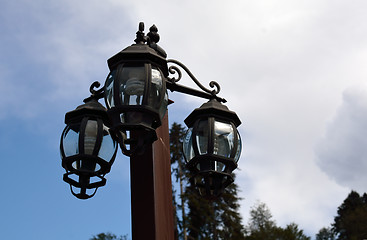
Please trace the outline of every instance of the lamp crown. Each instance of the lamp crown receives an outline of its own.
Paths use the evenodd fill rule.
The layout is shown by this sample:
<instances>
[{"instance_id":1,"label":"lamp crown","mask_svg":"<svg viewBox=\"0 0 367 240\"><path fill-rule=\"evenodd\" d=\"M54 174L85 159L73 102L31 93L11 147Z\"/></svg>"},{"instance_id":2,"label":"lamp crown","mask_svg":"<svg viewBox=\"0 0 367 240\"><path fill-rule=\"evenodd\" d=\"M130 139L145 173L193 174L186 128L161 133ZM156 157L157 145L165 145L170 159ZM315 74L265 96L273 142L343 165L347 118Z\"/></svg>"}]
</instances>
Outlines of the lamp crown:
<instances>
[{"instance_id":1,"label":"lamp crown","mask_svg":"<svg viewBox=\"0 0 367 240\"><path fill-rule=\"evenodd\" d=\"M150 32L145 37L144 30L144 23L141 22L139 25L139 29L136 35L135 44L129 46L113 56L107 61L109 67L111 71L116 68L119 64L128 62L132 63L143 62L149 62L154 63L159 66L163 73L166 78L168 75L168 68L166 59L167 55L163 48L160 47L157 43L160 39L157 28L154 24L150 29Z\"/></svg>"},{"instance_id":2,"label":"lamp crown","mask_svg":"<svg viewBox=\"0 0 367 240\"><path fill-rule=\"evenodd\" d=\"M101 104L99 103L97 99L91 98L83 104L77 107L76 109L66 113L65 116L65 123L67 124L71 122L72 121L78 120L84 117L85 116L97 116L103 119L107 124L109 123L109 119L107 115L107 111L105 107Z\"/></svg>"},{"instance_id":3,"label":"lamp crown","mask_svg":"<svg viewBox=\"0 0 367 240\"><path fill-rule=\"evenodd\" d=\"M197 108L185 119L185 123L189 126L190 126L195 122L197 118L199 118L203 116L217 116L215 117L222 119L220 118L230 119L235 125L237 127L242 123L236 113L228 109L229 108L215 99L211 99L211 100L201 105L201 107Z\"/></svg>"}]
</instances>

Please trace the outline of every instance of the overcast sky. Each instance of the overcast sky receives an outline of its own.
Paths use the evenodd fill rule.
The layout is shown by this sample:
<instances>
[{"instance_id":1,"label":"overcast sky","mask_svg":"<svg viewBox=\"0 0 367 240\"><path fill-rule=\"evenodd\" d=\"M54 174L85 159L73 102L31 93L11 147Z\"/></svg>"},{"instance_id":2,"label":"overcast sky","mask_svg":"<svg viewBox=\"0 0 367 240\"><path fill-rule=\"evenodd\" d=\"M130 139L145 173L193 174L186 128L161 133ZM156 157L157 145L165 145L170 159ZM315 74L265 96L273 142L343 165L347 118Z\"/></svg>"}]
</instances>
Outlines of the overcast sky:
<instances>
[{"instance_id":1,"label":"overcast sky","mask_svg":"<svg viewBox=\"0 0 367 240\"><path fill-rule=\"evenodd\" d=\"M65 112L72 110L88 95L89 86L95 79L103 83L108 73L107 59L133 42L139 21L145 21L146 31L153 23L157 26L161 37L160 46L166 50L169 58L177 59L187 65L197 78L206 85L212 80L218 81L222 89L220 96L228 100L227 107L237 112L243 123L239 129L244 143L236 183L240 186L241 212L246 224L250 207L258 200L268 205L278 225L283 226L294 221L312 237L323 227L331 225L338 207L353 188L360 193L366 192L367 150L367 67L367 2L362 0L347 1L335 0L281 0L177 1L59 0L1 1L0 7L0 157L2 165L0 179L1 194L0 203L0 232L3 239L72 240L88 239L91 235L109 231L118 234L130 234L129 159L119 153L111 172L107 177L107 185L99 190L94 198L86 201L79 200L72 196L62 178L63 171L58 150ZM172 93L169 97L176 102L169 107L169 121L183 123L184 118L196 107L200 106L203 100ZM187 77L180 83L193 86Z\"/></svg>"}]
</instances>

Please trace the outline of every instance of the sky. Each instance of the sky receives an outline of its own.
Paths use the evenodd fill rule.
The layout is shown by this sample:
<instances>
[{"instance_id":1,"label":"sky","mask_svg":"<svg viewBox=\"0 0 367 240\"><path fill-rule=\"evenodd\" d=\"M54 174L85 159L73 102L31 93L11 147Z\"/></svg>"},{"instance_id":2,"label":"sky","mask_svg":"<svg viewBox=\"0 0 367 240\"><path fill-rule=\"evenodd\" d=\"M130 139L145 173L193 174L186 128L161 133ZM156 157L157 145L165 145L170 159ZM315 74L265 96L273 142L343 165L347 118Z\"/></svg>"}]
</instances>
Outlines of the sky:
<instances>
[{"instance_id":1,"label":"sky","mask_svg":"<svg viewBox=\"0 0 367 240\"><path fill-rule=\"evenodd\" d=\"M91 200L78 200L70 193L68 185L62 181L63 170L59 153L59 143L64 124L64 114L76 108L88 96L90 84L97 80L103 84L108 74L107 59L133 43L139 22L145 22L146 30L153 24L157 26L161 38L159 45L164 48L170 58L182 61L205 86L213 79L221 85L219 96L228 99L227 106L238 114L243 123L239 128L243 143L243 150L236 173L242 199L240 209L244 224L248 222L250 208L258 201L264 202L270 209L277 224L282 227L294 221L311 238L322 228L332 223L338 207L352 189L361 193L366 192L367 172L367 67L367 2L362 0L347 1L335 0L251 0L207 1L201 0L173 1L62 0L0 1L0 158L2 166L0 177L0 231L3 239L72 240L88 239L99 232L111 232L119 235L130 234L130 202L129 159L119 152L105 186L99 189ZM169 106L169 121L183 124L183 120L195 108L200 106L205 100L174 93L169 96L176 103ZM189 86L195 86L187 76L180 83Z\"/></svg>"}]
</instances>

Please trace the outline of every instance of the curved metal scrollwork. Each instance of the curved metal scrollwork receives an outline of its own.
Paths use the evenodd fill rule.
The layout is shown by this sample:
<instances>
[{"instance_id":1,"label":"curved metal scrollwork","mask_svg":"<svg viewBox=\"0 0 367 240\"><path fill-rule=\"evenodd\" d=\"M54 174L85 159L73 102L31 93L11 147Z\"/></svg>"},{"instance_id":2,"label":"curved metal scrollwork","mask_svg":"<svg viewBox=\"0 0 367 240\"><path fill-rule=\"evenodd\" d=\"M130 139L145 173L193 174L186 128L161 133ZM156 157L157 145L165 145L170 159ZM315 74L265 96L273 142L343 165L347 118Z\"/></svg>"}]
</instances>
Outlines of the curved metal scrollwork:
<instances>
[{"instance_id":1,"label":"curved metal scrollwork","mask_svg":"<svg viewBox=\"0 0 367 240\"><path fill-rule=\"evenodd\" d=\"M176 60L170 59L167 60L168 63L172 63L177 65L183 69L185 70L185 71L200 89L204 90L203 91L208 93L212 95L212 96L216 96L220 91L220 86L217 82L213 81L210 82L209 85L212 88L216 88L214 89L209 89L203 86L196 78L186 66L182 63ZM172 74L178 74L178 76L177 78L173 77L171 78L167 78L173 83L175 83L181 80L182 74L180 70L177 66L170 66L169 68L169 72Z\"/></svg>"},{"instance_id":2,"label":"curved metal scrollwork","mask_svg":"<svg viewBox=\"0 0 367 240\"><path fill-rule=\"evenodd\" d=\"M100 89L96 89L98 88L101 86L100 82L96 81L92 83L89 89L91 96L85 99L84 98L84 102L86 102L92 99L97 99L103 98L104 91L104 87L101 87Z\"/></svg>"},{"instance_id":3,"label":"curved metal scrollwork","mask_svg":"<svg viewBox=\"0 0 367 240\"><path fill-rule=\"evenodd\" d=\"M101 84L99 83L101 82L96 81L92 83L89 89L90 93L94 96L95 95L100 91L101 91L101 89L97 90L94 90L94 88L99 88Z\"/></svg>"}]
</instances>

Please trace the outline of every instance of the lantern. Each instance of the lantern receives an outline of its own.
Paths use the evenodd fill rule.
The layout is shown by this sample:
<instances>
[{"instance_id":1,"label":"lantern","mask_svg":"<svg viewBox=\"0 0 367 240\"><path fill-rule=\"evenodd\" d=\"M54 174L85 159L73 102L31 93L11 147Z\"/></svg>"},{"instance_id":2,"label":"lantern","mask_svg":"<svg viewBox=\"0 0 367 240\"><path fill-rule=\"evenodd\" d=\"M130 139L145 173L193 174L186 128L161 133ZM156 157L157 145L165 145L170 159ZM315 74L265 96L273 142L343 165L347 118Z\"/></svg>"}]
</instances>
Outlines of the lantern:
<instances>
[{"instance_id":1,"label":"lantern","mask_svg":"<svg viewBox=\"0 0 367 240\"><path fill-rule=\"evenodd\" d=\"M106 80L104 89L107 111L112 121L112 127L119 139L119 142L123 152L129 156L134 150L128 149L127 145L138 145L141 149L144 144L151 143L157 139L155 129L161 125L161 120L166 112L168 101L168 97L166 87L166 78L168 75L168 70L165 52L156 43L160 39L155 26L151 27L148 36L148 44L145 44L146 38L142 32L144 28L142 24L139 27L140 31L137 34L136 44L128 47L109 59L108 64L110 72ZM134 131L140 131L144 133L139 135L145 138L134 139Z\"/></svg>"},{"instance_id":2,"label":"lantern","mask_svg":"<svg viewBox=\"0 0 367 240\"><path fill-rule=\"evenodd\" d=\"M201 195L208 198L214 198L219 196L227 186L233 182L232 171L237 168L237 163L239 159L241 150L241 139L237 128L241 123L235 112L230 111L227 107L216 100L213 99L194 110L184 121L189 128L184 139L183 148L183 152L189 168L193 175L191 179L193 183L198 189Z\"/></svg>"},{"instance_id":3,"label":"lantern","mask_svg":"<svg viewBox=\"0 0 367 240\"><path fill-rule=\"evenodd\" d=\"M117 143L111 136L109 132L109 122L106 110L96 99L90 98L82 105L70 112L66 113L65 118L65 122L67 125L62 133L60 145L60 151L62 159L62 165L66 172L63 177L64 181L69 183L73 195L81 199L86 199L94 196L99 186L105 185L106 181L104 175L109 172L115 158L117 150Z\"/></svg>"}]
</instances>

